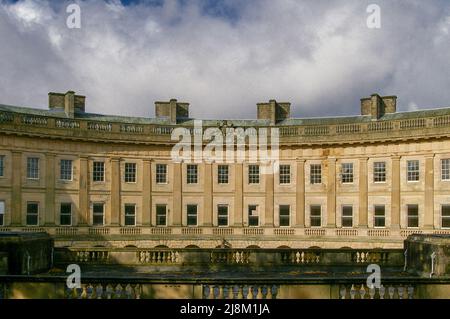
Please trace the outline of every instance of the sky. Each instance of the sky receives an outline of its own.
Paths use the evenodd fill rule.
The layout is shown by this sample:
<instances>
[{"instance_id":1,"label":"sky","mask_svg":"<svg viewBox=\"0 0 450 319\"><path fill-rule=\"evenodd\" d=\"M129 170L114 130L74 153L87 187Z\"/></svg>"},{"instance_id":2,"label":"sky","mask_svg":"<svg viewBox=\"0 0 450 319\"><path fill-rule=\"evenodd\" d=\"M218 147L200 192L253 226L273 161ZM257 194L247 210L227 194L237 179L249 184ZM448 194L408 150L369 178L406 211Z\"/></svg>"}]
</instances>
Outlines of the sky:
<instances>
[{"instance_id":1,"label":"sky","mask_svg":"<svg viewBox=\"0 0 450 319\"><path fill-rule=\"evenodd\" d=\"M64 92L71 90L86 97L86 111L94 113L154 117L154 101L174 98L190 104L190 116L196 118L252 119L256 117L256 103L275 99L281 102L290 102L293 117L309 117L355 115L360 113L360 99L375 93L398 96L398 110L403 111L450 106L450 1L446 0L370 0L312 0L308 1L280 0L104 0L65 1L35 0L0 0L0 104L47 108L48 92ZM71 13L66 12L67 6L74 3L80 6L81 28L68 28L66 22ZM369 28L366 21L372 13L366 11L369 4L379 5L381 22L380 28Z\"/></svg>"}]
</instances>

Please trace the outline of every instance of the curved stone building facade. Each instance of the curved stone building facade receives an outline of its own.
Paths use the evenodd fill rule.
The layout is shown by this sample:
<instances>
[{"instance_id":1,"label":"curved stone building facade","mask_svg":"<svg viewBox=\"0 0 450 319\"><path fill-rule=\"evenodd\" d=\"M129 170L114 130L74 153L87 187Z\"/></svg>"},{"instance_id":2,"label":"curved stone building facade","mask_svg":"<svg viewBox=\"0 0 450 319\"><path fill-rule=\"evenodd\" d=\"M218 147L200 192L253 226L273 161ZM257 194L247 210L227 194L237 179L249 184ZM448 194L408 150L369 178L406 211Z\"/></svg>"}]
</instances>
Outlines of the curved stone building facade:
<instances>
[{"instance_id":1,"label":"curved stone building facade","mask_svg":"<svg viewBox=\"0 0 450 319\"><path fill-rule=\"evenodd\" d=\"M47 232L55 238L56 246L92 247L97 246L127 247L215 247L219 246L275 248L279 247L304 248L312 247L333 248L401 248L405 238L412 233L450 234L450 108L396 113L396 97L375 95L361 99L361 115L331 118L295 119L290 117L290 104L273 101L257 104L257 120L202 120L201 134L208 128L217 128L223 132L230 128L254 129L258 133L260 128L276 129L279 134L279 170L263 175L257 163L242 162L220 163L203 161L199 163L173 162L171 153L177 141L170 139L175 128L182 127L195 132L194 120L189 117L189 104L173 100L155 103L155 118L138 118L102 115L85 112L85 98L70 91L64 94L49 93L49 110L0 105L0 231Z\"/></svg>"}]
</instances>

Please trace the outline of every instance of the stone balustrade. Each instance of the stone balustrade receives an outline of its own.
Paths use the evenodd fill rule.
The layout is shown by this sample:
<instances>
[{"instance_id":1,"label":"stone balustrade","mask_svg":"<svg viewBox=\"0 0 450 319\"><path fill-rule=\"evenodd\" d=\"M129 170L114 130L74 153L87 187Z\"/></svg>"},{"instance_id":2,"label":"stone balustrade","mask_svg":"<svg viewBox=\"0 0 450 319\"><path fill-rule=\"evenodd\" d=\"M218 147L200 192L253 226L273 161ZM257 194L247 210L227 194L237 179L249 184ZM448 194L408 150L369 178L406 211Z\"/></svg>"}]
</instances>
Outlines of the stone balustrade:
<instances>
[{"instance_id":1,"label":"stone balustrade","mask_svg":"<svg viewBox=\"0 0 450 319\"><path fill-rule=\"evenodd\" d=\"M315 125L309 124L285 126L279 126L281 143L338 143L352 141L380 140L405 139L434 135L445 135L450 124L450 115L419 118L384 120L373 122L349 123L339 123L327 125ZM82 118L73 120L10 112L0 110L0 121L4 129L8 131L8 125L14 125L9 130L29 134L39 134L39 130L33 132L32 127L36 125L41 131L43 126L49 129L60 129L45 133L52 135L71 138L85 136L75 132L88 129L90 138L100 138L108 140L132 142L170 141L170 136L176 125L141 124L101 121L94 121ZM346 138L342 139L343 134Z\"/></svg>"}]
</instances>

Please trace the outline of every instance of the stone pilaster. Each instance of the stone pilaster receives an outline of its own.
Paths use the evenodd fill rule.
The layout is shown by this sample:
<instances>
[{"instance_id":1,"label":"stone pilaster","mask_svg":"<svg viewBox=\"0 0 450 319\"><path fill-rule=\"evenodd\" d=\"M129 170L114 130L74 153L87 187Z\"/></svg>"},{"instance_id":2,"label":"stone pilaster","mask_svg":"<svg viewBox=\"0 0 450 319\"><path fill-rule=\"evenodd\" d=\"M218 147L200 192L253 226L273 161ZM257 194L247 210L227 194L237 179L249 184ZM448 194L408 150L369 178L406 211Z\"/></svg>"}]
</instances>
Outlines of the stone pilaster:
<instances>
[{"instance_id":1,"label":"stone pilaster","mask_svg":"<svg viewBox=\"0 0 450 319\"><path fill-rule=\"evenodd\" d=\"M55 154L46 154L46 166L45 187L46 191L45 196L45 210L44 215L45 225L50 226L54 226L56 221L55 206L55 178L59 178L59 172L57 172L55 177Z\"/></svg>"},{"instance_id":2,"label":"stone pilaster","mask_svg":"<svg viewBox=\"0 0 450 319\"><path fill-rule=\"evenodd\" d=\"M111 202L110 221L110 225L115 226L119 226L120 224L121 209L120 190L121 181L120 166L120 158L112 158L111 161Z\"/></svg>"},{"instance_id":3,"label":"stone pilaster","mask_svg":"<svg viewBox=\"0 0 450 319\"><path fill-rule=\"evenodd\" d=\"M425 157L425 202L424 221L423 225L425 229L434 229L434 155Z\"/></svg>"},{"instance_id":4,"label":"stone pilaster","mask_svg":"<svg viewBox=\"0 0 450 319\"><path fill-rule=\"evenodd\" d=\"M213 224L213 207L212 190L213 186L212 181L213 177L212 176L212 164L208 163L205 163L204 166L204 186L203 184L204 190L204 207L203 222L203 226L212 226Z\"/></svg>"},{"instance_id":5,"label":"stone pilaster","mask_svg":"<svg viewBox=\"0 0 450 319\"><path fill-rule=\"evenodd\" d=\"M12 153L12 187L11 210L11 226L21 226L22 220L22 192L21 188L22 180L22 153L14 151Z\"/></svg>"},{"instance_id":6,"label":"stone pilaster","mask_svg":"<svg viewBox=\"0 0 450 319\"><path fill-rule=\"evenodd\" d=\"M296 191L296 226L304 228L305 224L305 160L299 159L297 162L297 168Z\"/></svg>"},{"instance_id":7,"label":"stone pilaster","mask_svg":"<svg viewBox=\"0 0 450 319\"><path fill-rule=\"evenodd\" d=\"M142 198L141 221L141 225L146 226L151 226L152 198L152 175L151 160L145 159L143 160L142 187Z\"/></svg>"},{"instance_id":8,"label":"stone pilaster","mask_svg":"<svg viewBox=\"0 0 450 319\"><path fill-rule=\"evenodd\" d=\"M240 227L244 226L243 225L243 213L244 209L243 204L243 164L238 162L235 166L235 215L234 222L235 226Z\"/></svg>"},{"instance_id":9,"label":"stone pilaster","mask_svg":"<svg viewBox=\"0 0 450 319\"><path fill-rule=\"evenodd\" d=\"M400 228L400 156L393 156L391 165L392 169L392 174L391 172L392 177L391 196L391 228L397 229Z\"/></svg>"},{"instance_id":10,"label":"stone pilaster","mask_svg":"<svg viewBox=\"0 0 450 319\"><path fill-rule=\"evenodd\" d=\"M79 181L79 211L77 223L80 226L84 226L90 224L89 211L89 197L88 195L89 191L89 187L90 177L88 167L88 157L80 157Z\"/></svg>"},{"instance_id":11,"label":"stone pilaster","mask_svg":"<svg viewBox=\"0 0 450 319\"><path fill-rule=\"evenodd\" d=\"M182 209L183 205L182 200L182 163L174 163L173 166L174 171L173 176L174 183L173 184L173 217L172 221L174 226L182 226Z\"/></svg>"},{"instance_id":12,"label":"stone pilaster","mask_svg":"<svg viewBox=\"0 0 450 319\"><path fill-rule=\"evenodd\" d=\"M368 177L367 158L360 158L359 161L359 225L357 225L361 228L368 228Z\"/></svg>"},{"instance_id":13,"label":"stone pilaster","mask_svg":"<svg viewBox=\"0 0 450 319\"><path fill-rule=\"evenodd\" d=\"M274 225L274 176L273 171L270 167L265 175L265 226L269 227L273 227ZM273 164L269 164L272 165L273 167Z\"/></svg>"},{"instance_id":14,"label":"stone pilaster","mask_svg":"<svg viewBox=\"0 0 450 319\"><path fill-rule=\"evenodd\" d=\"M333 228L336 227L336 158L329 157L328 160L328 170L327 193L327 227Z\"/></svg>"}]
</instances>

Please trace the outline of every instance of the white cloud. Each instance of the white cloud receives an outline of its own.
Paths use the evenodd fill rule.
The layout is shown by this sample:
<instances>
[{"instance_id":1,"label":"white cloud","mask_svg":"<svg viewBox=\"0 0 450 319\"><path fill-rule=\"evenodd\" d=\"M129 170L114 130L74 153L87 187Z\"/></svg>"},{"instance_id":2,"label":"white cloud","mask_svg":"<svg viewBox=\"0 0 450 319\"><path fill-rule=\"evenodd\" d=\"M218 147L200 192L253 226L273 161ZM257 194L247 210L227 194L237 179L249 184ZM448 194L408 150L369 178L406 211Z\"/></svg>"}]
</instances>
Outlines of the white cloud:
<instances>
[{"instance_id":1,"label":"white cloud","mask_svg":"<svg viewBox=\"0 0 450 319\"><path fill-rule=\"evenodd\" d=\"M202 118L255 118L256 103L272 98L292 102L295 115L308 116L355 114L359 112L359 99L374 92L399 95L400 110L409 110L413 104L422 107L450 106L450 45L449 36L450 6L447 1L425 1L413 0L408 2L376 1L381 8L382 29L368 29L366 25L366 6L372 2L326 1L276 1L266 0L239 2L235 0L224 1L235 9L238 17L231 20L225 17L206 14L201 10L201 1L190 1L182 5L177 0L165 1L162 6L139 5L124 7L118 0L105 2L94 0L80 1L82 22L81 30L67 28L65 6L70 3L24 0L14 4L0 3L0 38L9 45L0 47L0 103L4 103L45 107L47 92L72 90L87 95L88 111L112 114L148 116L153 115L153 101L174 98L191 102L191 115Z\"/></svg>"}]
</instances>

